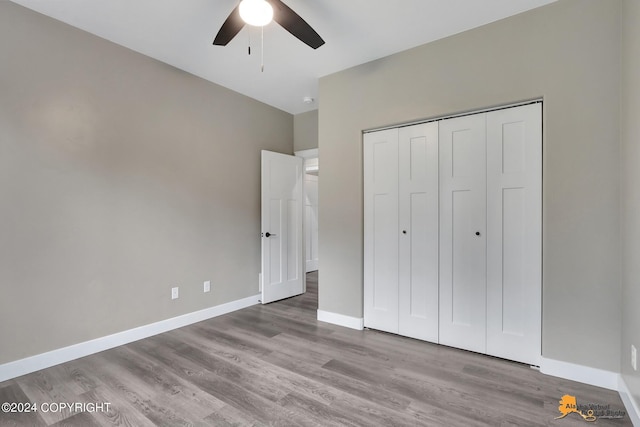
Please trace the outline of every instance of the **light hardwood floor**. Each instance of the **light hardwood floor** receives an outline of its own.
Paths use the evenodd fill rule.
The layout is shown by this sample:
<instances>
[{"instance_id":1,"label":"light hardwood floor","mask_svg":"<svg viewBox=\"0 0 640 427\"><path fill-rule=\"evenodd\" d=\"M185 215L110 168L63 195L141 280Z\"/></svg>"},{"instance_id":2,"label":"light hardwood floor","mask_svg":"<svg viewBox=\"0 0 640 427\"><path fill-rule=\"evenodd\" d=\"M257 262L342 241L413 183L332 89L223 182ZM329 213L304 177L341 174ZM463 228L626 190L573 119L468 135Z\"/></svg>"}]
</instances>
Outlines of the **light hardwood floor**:
<instances>
[{"instance_id":1,"label":"light hardwood floor","mask_svg":"<svg viewBox=\"0 0 640 427\"><path fill-rule=\"evenodd\" d=\"M250 425L325 426L584 426L586 422L576 413L558 420L558 401L565 394L576 396L579 403L610 404L612 409L625 410L616 392L547 376L521 364L374 331L356 331L316 321L317 274L309 274L308 292L301 296L263 306L256 306L1 383L0 402L31 402L39 405L63 402L110 403L108 412L43 412L19 414L0 413L0 425L41 426L183 426L187 425L240 426ZM621 420L598 419L595 424L601 426L631 426L628 416Z\"/></svg>"}]
</instances>

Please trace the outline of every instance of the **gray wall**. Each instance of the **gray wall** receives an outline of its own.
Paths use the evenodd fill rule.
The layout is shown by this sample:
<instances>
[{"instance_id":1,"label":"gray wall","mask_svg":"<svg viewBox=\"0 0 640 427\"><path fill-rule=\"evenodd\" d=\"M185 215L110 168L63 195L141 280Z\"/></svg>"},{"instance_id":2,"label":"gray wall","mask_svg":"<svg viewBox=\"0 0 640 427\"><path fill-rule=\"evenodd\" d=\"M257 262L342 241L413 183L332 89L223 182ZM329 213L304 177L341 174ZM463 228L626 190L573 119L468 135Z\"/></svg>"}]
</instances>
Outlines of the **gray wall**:
<instances>
[{"instance_id":1,"label":"gray wall","mask_svg":"<svg viewBox=\"0 0 640 427\"><path fill-rule=\"evenodd\" d=\"M260 264L260 149L293 152L293 116L141 55L5 1L0 1L0 287L0 363L3 363L256 294ZM180 285L180 300L170 301L170 287ZM202 293L203 280L212 280L212 292Z\"/></svg>"},{"instance_id":2,"label":"gray wall","mask_svg":"<svg viewBox=\"0 0 640 427\"><path fill-rule=\"evenodd\" d=\"M640 353L640 263L640 193L640 120L640 59L638 55L640 51L640 3L636 0L624 0L622 12L623 19L622 46L623 67L622 72L622 142L621 146L622 170L622 245L623 249L622 290L623 302L621 364L623 376L635 399L636 404L640 405L640 371L633 371L630 362L630 347L633 343Z\"/></svg>"},{"instance_id":3,"label":"gray wall","mask_svg":"<svg viewBox=\"0 0 640 427\"><path fill-rule=\"evenodd\" d=\"M318 148L318 110L313 110L308 112L298 114L294 116L294 150L297 151Z\"/></svg>"},{"instance_id":4,"label":"gray wall","mask_svg":"<svg viewBox=\"0 0 640 427\"><path fill-rule=\"evenodd\" d=\"M322 78L320 82L319 147L322 153L322 179L319 189L321 201L319 212L321 274L318 309L356 317L362 317L363 273L362 130L395 123L465 111L544 96L543 269L543 355L548 358L614 371L620 369L620 337L621 317L619 189L620 21L619 1L579 0L562 0L545 7Z\"/></svg>"}]
</instances>

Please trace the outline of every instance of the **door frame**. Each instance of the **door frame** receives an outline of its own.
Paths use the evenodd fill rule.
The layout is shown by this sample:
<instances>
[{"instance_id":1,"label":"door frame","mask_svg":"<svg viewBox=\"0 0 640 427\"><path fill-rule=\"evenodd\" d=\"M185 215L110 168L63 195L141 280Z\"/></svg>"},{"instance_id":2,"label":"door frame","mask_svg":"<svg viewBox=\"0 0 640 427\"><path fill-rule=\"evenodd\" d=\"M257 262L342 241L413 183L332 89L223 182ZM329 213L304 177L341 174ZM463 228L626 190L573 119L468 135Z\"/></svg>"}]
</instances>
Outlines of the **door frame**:
<instances>
[{"instance_id":1,"label":"door frame","mask_svg":"<svg viewBox=\"0 0 640 427\"><path fill-rule=\"evenodd\" d=\"M313 149L306 149L293 152L295 156L303 158L303 196L306 195L306 187L304 187L304 181L305 183L304 175L307 174L314 175L319 177L319 151L318 147ZM306 239L307 233L307 224L305 219L305 215L303 215L303 262L305 265L305 272L306 270L306 251L307 243ZM306 292L306 276L305 278L304 286Z\"/></svg>"}]
</instances>

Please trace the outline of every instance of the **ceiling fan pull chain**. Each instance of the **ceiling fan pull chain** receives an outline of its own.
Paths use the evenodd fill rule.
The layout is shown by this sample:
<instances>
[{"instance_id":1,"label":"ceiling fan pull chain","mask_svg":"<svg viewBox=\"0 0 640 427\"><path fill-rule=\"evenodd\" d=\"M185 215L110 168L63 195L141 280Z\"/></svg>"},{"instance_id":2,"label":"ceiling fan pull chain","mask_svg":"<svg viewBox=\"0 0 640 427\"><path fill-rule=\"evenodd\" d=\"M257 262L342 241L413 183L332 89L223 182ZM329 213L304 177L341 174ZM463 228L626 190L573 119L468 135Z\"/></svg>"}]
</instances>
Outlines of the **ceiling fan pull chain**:
<instances>
[{"instance_id":1,"label":"ceiling fan pull chain","mask_svg":"<svg viewBox=\"0 0 640 427\"><path fill-rule=\"evenodd\" d=\"M251 32L250 27L248 30L247 28L248 40L248 55L251 55Z\"/></svg>"}]
</instances>

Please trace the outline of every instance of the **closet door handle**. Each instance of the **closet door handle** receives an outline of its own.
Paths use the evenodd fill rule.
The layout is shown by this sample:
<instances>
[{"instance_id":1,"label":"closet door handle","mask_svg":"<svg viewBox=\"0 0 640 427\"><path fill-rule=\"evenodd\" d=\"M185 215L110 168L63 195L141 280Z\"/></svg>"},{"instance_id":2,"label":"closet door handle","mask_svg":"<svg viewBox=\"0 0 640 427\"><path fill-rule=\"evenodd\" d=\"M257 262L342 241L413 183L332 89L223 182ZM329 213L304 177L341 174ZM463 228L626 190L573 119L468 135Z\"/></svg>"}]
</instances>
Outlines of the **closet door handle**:
<instances>
[{"instance_id":1,"label":"closet door handle","mask_svg":"<svg viewBox=\"0 0 640 427\"><path fill-rule=\"evenodd\" d=\"M480 236L481 233L478 231L474 234L477 236Z\"/></svg>"},{"instance_id":2,"label":"closet door handle","mask_svg":"<svg viewBox=\"0 0 640 427\"><path fill-rule=\"evenodd\" d=\"M402 230L403 235L404 234L407 234L407 231L406 230Z\"/></svg>"}]
</instances>

